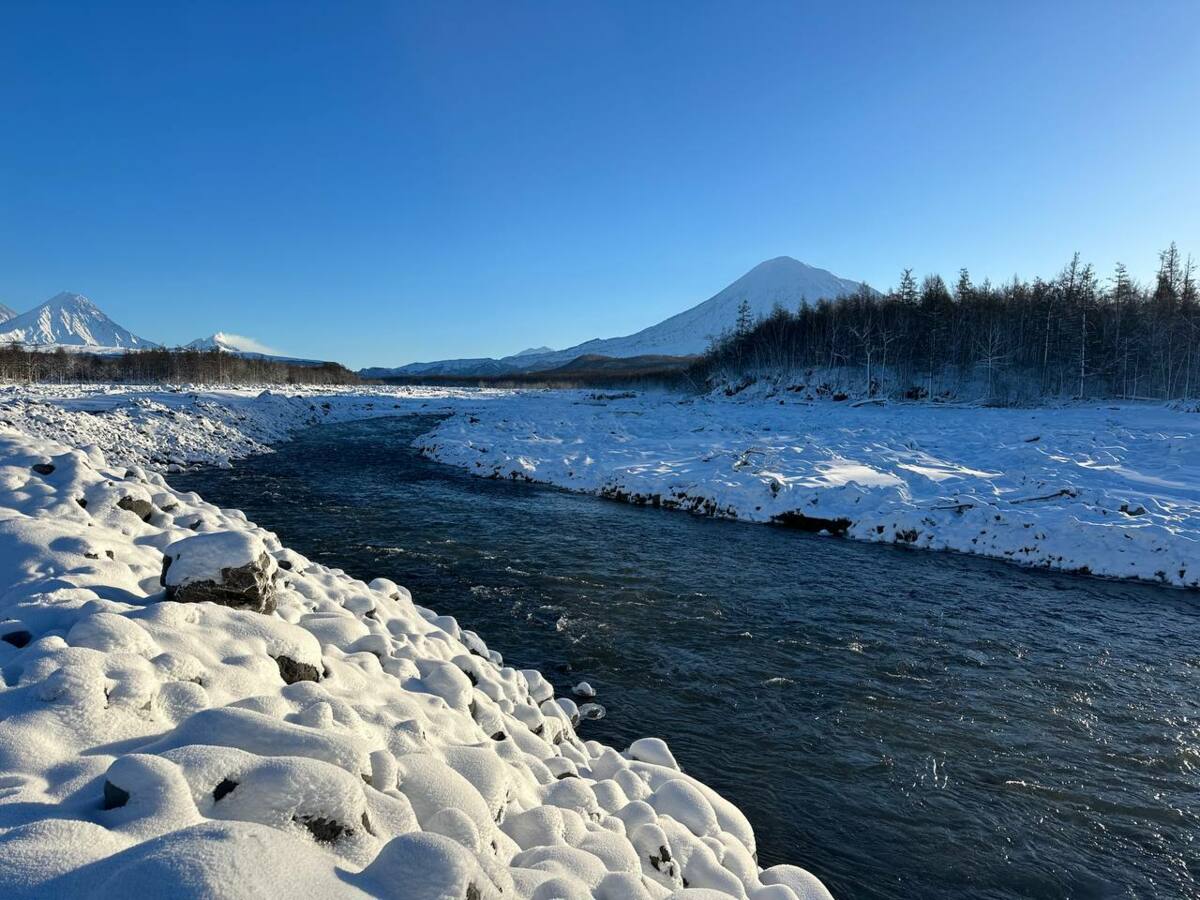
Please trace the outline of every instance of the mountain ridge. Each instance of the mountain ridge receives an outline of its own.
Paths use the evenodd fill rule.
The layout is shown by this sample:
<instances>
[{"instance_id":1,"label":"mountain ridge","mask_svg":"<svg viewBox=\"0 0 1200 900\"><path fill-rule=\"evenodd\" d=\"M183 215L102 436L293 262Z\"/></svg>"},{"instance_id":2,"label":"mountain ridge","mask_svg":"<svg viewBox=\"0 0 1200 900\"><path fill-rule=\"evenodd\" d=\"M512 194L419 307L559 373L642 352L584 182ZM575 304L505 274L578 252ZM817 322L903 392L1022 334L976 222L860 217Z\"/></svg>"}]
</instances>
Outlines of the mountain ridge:
<instances>
[{"instance_id":1,"label":"mountain ridge","mask_svg":"<svg viewBox=\"0 0 1200 900\"><path fill-rule=\"evenodd\" d=\"M713 339L734 326L741 303L746 301L752 318L768 316L777 304L792 310L803 304L850 294L864 287L862 283L841 277L788 256L778 256L764 261L709 298L656 324L622 337L589 340L563 350L544 352L533 349L502 358L454 359L412 363L395 368L373 367L359 370L364 377L387 377L391 375L491 375L548 370L564 365L581 356L603 356L621 358L641 356L685 357L702 354Z\"/></svg>"},{"instance_id":2,"label":"mountain ridge","mask_svg":"<svg viewBox=\"0 0 1200 900\"><path fill-rule=\"evenodd\" d=\"M327 361L292 357L270 352L258 342L250 338L226 332L218 331L209 336L196 339L184 345L183 349L204 352L216 351L247 359L254 359L308 366L324 365Z\"/></svg>"},{"instance_id":3,"label":"mountain ridge","mask_svg":"<svg viewBox=\"0 0 1200 900\"><path fill-rule=\"evenodd\" d=\"M0 322L0 342L16 342L40 347L47 346L81 347L115 349L146 349L160 346L140 337L115 322L88 298L80 294L63 291L29 311Z\"/></svg>"}]
</instances>

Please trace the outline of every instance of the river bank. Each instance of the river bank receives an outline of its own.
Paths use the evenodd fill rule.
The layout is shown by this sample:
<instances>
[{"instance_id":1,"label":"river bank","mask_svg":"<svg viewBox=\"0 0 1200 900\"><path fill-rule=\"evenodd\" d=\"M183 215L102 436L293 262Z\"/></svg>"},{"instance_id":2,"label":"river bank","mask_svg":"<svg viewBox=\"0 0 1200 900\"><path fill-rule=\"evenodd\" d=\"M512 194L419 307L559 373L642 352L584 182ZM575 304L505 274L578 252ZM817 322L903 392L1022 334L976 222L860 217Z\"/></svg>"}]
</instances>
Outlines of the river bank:
<instances>
[{"instance_id":1,"label":"river bank","mask_svg":"<svg viewBox=\"0 0 1200 900\"><path fill-rule=\"evenodd\" d=\"M37 386L0 390L0 419L29 434L98 447L119 462L172 472L194 464L223 464L259 452L311 425L417 412L448 416L418 443L423 453L481 476L527 479L616 499L759 523L772 522L869 541L987 556L1029 566L1193 588L1200 586L1200 414L1159 405L1087 404L1028 409L938 405L813 402L791 393L748 391L733 398L662 393L482 390L424 387L272 390Z\"/></svg>"},{"instance_id":2,"label":"river bank","mask_svg":"<svg viewBox=\"0 0 1200 900\"><path fill-rule=\"evenodd\" d=\"M285 544L324 565L405 584L424 604L469 624L515 668L540 670L564 697L586 681L608 714L577 726L580 736L621 748L652 730L667 741L683 769L736 802L754 829L760 866L803 859L837 897L858 900L956 900L967 894L1005 900L1110 894L1193 896L1186 862L1200 824L1189 805L1200 672L1187 648L1200 642L1200 607L1195 592L1030 569L976 556L921 552L610 501L522 480L481 478L424 457L408 445L436 424L432 415L342 423L303 431L272 454L170 476L170 484L269 524Z\"/></svg>"},{"instance_id":3,"label":"river bank","mask_svg":"<svg viewBox=\"0 0 1200 900\"><path fill-rule=\"evenodd\" d=\"M445 420L417 442L426 455L481 476L526 479L620 500L757 523L774 523L866 541L986 556L1028 566L1193 588L1200 587L1200 415L1160 406L1087 404L1033 409L913 404L810 402L785 392L737 397L577 393L509 398Z\"/></svg>"},{"instance_id":4,"label":"river bank","mask_svg":"<svg viewBox=\"0 0 1200 900\"><path fill-rule=\"evenodd\" d=\"M180 468L205 453L217 464L321 420L382 414L379 394L290 397L113 391L106 395L6 400L0 438L0 671L0 892L7 896L159 894L167 883L181 896L281 897L291 884L327 896L660 898L700 886L732 897L821 899L830 895L813 875L790 864L759 869L752 827L734 804L681 770L664 741L648 737L619 750L577 736L578 706L535 671L514 669L477 634L413 602L407 590L384 578L363 582L288 549L270 532L168 484L158 472L107 460L98 443L108 442L118 458ZM12 420L77 439L79 447L29 435Z\"/></svg>"}]
</instances>

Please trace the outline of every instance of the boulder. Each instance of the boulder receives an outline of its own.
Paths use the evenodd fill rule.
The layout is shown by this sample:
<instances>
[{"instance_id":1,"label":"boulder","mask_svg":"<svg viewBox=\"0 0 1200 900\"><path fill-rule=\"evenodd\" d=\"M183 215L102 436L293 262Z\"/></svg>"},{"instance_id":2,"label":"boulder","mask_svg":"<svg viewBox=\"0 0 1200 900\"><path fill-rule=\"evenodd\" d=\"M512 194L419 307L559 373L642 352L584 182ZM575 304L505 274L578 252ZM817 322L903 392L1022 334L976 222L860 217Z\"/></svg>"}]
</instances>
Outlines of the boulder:
<instances>
[{"instance_id":1,"label":"boulder","mask_svg":"<svg viewBox=\"0 0 1200 900\"><path fill-rule=\"evenodd\" d=\"M315 666L297 661L285 655L279 655L274 658L278 666L281 677L287 685L294 684L301 681L315 682L320 680L321 673Z\"/></svg>"},{"instance_id":2,"label":"boulder","mask_svg":"<svg viewBox=\"0 0 1200 900\"><path fill-rule=\"evenodd\" d=\"M178 541L166 547L160 583L166 588L166 599L177 602L210 602L269 615L276 610L273 579L278 566L259 537L247 532L227 531L201 534Z\"/></svg>"},{"instance_id":3,"label":"boulder","mask_svg":"<svg viewBox=\"0 0 1200 900\"><path fill-rule=\"evenodd\" d=\"M117 506L122 509L132 512L144 521L148 521L155 509L149 500L127 496L122 498L117 502Z\"/></svg>"}]
</instances>

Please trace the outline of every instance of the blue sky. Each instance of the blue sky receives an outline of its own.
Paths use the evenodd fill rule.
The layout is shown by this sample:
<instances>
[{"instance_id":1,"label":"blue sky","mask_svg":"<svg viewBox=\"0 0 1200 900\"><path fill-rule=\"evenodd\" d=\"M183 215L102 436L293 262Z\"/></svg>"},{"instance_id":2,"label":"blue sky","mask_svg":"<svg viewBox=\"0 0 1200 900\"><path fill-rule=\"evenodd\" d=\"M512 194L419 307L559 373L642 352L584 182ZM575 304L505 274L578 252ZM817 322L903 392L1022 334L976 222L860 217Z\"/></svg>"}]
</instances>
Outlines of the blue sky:
<instances>
[{"instance_id":1,"label":"blue sky","mask_svg":"<svg viewBox=\"0 0 1200 900\"><path fill-rule=\"evenodd\" d=\"M783 254L886 288L904 266L948 276L964 265L978 278L1054 273L1076 248L1105 272L1119 259L1146 279L1166 242L1200 256L1200 3L615 3L6 3L0 29L0 301L23 310L65 288L87 294L126 327L154 340L176 344L220 329L249 335L284 351L361 365L510 352L632 332L705 299L762 259Z\"/></svg>"}]
</instances>

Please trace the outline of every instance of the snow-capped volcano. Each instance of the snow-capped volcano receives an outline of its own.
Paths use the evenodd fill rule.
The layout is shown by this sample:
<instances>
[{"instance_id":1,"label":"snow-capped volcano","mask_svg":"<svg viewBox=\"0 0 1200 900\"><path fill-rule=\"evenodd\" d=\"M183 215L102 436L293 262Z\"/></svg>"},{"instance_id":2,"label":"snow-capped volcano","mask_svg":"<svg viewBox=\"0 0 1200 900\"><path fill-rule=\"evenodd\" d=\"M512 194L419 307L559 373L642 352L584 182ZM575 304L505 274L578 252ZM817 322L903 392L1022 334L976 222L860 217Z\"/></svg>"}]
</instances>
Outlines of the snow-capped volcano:
<instances>
[{"instance_id":1,"label":"snow-capped volcano","mask_svg":"<svg viewBox=\"0 0 1200 900\"><path fill-rule=\"evenodd\" d=\"M284 356L277 351L253 338L226 332L217 332L207 337L196 339L184 345L184 349L203 351L217 351L248 359L257 359L289 363L297 365L322 365L325 361Z\"/></svg>"},{"instance_id":2,"label":"snow-capped volcano","mask_svg":"<svg viewBox=\"0 0 1200 900\"><path fill-rule=\"evenodd\" d=\"M218 331L212 335L204 338L197 339L185 345L185 349L204 350L217 350L233 353L247 353L265 355L276 355L274 350L254 339L240 335Z\"/></svg>"},{"instance_id":3,"label":"snow-capped volcano","mask_svg":"<svg viewBox=\"0 0 1200 900\"><path fill-rule=\"evenodd\" d=\"M777 305L794 312L800 305L825 298L832 299L858 291L863 285L782 255L763 262L705 301L657 324L630 335L607 339L596 339L559 351L542 348L532 349L500 359L446 360L428 363L414 363L395 369L372 368L361 373L370 377L435 374L487 375L552 369L584 356L624 358L647 356L689 356L704 353L713 338L734 327L742 301L747 302L751 318L768 316Z\"/></svg>"},{"instance_id":4,"label":"snow-capped volcano","mask_svg":"<svg viewBox=\"0 0 1200 900\"><path fill-rule=\"evenodd\" d=\"M768 316L777 305L794 312L800 305L824 298L832 299L852 293L861 287L860 283L839 277L828 271L807 265L791 257L781 256L759 264L708 300L652 326L628 336L608 339L595 339L552 354L528 358L524 362L558 365L580 356L593 354L614 357L653 355L685 356L703 353L713 339L736 324L739 308L745 300L753 319Z\"/></svg>"},{"instance_id":5,"label":"snow-capped volcano","mask_svg":"<svg viewBox=\"0 0 1200 900\"><path fill-rule=\"evenodd\" d=\"M133 349L142 349L159 346L134 334L116 323L86 297L75 293L62 292L34 309L14 317L0 324L0 342L19 342L31 345L60 345L70 347L87 347Z\"/></svg>"}]
</instances>

